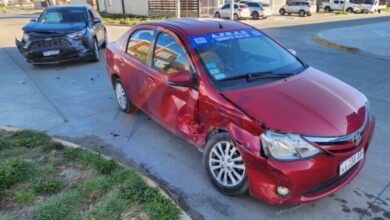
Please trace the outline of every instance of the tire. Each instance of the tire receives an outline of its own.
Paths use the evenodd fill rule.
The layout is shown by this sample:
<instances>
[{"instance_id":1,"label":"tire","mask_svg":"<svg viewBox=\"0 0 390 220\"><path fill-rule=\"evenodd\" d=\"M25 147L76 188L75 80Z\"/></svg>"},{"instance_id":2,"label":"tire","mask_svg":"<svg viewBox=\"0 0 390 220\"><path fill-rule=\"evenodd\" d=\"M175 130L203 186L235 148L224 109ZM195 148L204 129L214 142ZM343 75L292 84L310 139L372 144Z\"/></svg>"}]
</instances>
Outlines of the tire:
<instances>
[{"instance_id":1,"label":"tire","mask_svg":"<svg viewBox=\"0 0 390 220\"><path fill-rule=\"evenodd\" d=\"M243 194L247 192L249 187L247 177L245 170L245 166L242 160L240 153L236 147L234 142L230 137L228 133L223 132L211 136L207 142L204 152L203 159L204 166L207 174L214 187L219 191L225 194L233 196ZM228 147L229 145L229 149L225 149Z\"/></svg>"},{"instance_id":2,"label":"tire","mask_svg":"<svg viewBox=\"0 0 390 220\"><path fill-rule=\"evenodd\" d=\"M292 13L288 13L289 17L291 14Z\"/></svg>"},{"instance_id":3,"label":"tire","mask_svg":"<svg viewBox=\"0 0 390 220\"><path fill-rule=\"evenodd\" d=\"M352 8L348 8L346 11L349 13L353 13L353 9Z\"/></svg>"},{"instance_id":4,"label":"tire","mask_svg":"<svg viewBox=\"0 0 390 220\"><path fill-rule=\"evenodd\" d=\"M299 16L302 17L303 17L307 14L306 13L304 10L300 10L299 12Z\"/></svg>"},{"instance_id":5,"label":"tire","mask_svg":"<svg viewBox=\"0 0 390 220\"><path fill-rule=\"evenodd\" d=\"M233 19L235 20L233 21L238 21L239 19L239 18L238 14L234 14Z\"/></svg>"},{"instance_id":6,"label":"tire","mask_svg":"<svg viewBox=\"0 0 390 220\"><path fill-rule=\"evenodd\" d=\"M283 8L279 10L280 15L283 15L281 16L285 15L286 12L285 9L283 9Z\"/></svg>"},{"instance_id":7,"label":"tire","mask_svg":"<svg viewBox=\"0 0 390 220\"><path fill-rule=\"evenodd\" d=\"M325 13L327 13L331 12L331 8L328 6L324 8Z\"/></svg>"},{"instance_id":8,"label":"tire","mask_svg":"<svg viewBox=\"0 0 390 220\"><path fill-rule=\"evenodd\" d=\"M254 20L258 20L259 18L259 13L255 11L255 12L252 13L252 17Z\"/></svg>"},{"instance_id":9,"label":"tire","mask_svg":"<svg viewBox=\"0 0 390 220\"><path fill-rule=\"evenodd\" d=\"M121 110L126 113L131 113L135 112L136 108L133 103L132 103L128 97L123 85L120 79L118 77L114 82L114 87L116 98L116 99Z\"/></svg>"},{"instance_id":10,"label":"tire","mask_svg":"<svg viewBox=\"0 0 390 220\"><path fill-rule=\"evenodd\" d=\"M221 17L219 12L216 12L215 15L216 18L220 18Z\"/></svg>"},{"instance_id":11,"label":"tire","mask_svg":"<svg viewBox=\"0 0 390 220\"><path fill-rule=\"evenodd\" d=\"M90 60L92 62L98 62L99 60L99 49L98 42L96 38L94 38L93 43L92 54Z\"/></svg>"},{"instance_id":12,"label":"tire","mask_svg":"<svg viewBox=\"0 0 390 220\"><path fill-rule=\"evenodd\" d=\"M104 49L105 49L108 43L107 32L108 31L104 30L105 32L104 37L104 41L101 45L101 48Z\"/></svg>"}]
</instances>

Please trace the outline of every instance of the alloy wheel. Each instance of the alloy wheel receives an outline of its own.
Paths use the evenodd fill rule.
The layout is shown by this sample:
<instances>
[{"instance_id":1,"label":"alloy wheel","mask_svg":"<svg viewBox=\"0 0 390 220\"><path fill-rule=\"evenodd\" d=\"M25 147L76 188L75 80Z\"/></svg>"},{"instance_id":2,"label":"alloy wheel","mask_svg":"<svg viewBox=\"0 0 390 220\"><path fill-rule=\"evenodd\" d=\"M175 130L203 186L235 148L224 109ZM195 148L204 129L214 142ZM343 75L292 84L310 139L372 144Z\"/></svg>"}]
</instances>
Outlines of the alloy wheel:
<instances>
[{"instance_id":1,"label":"alloy wheel","mask_svg":"<svg viewBox=\"0 0 390 220\"><path fill-rule=\"evenodd\" d=\"M209 168L211 173L213 177L217 182L225 187L234 187L242 183L245 177L245 166L243 162L242 157L234 143L227 141L220 141L213 146L209 155Z\"/></svg>"},{"instance_id":2,"label":"alloy wheel","mask_svg":"<svg viewBox=\"0 0 390 220\"><path fill-rule=\"evenodd\" d=\"M127 99L125 91L123 87L120 83L116 83L115 90L117 100L119 105L122 110L126 109L127 105Z\"/></svg>"}]
</instances>

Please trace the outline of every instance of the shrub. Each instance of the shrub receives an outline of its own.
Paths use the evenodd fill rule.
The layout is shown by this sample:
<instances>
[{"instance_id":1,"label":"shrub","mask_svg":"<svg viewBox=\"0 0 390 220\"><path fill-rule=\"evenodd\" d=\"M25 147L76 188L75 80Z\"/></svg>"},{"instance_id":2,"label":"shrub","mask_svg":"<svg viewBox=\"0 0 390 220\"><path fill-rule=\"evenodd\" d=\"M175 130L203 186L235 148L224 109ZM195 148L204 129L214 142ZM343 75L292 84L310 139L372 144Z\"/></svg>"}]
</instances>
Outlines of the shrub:
<instances>
[{"instance_id":1,"label":"shrub","mask_svg":"<svg viewBox=\"0 0 390 220\"><path fill-rule=\"evenodd\" d=\"M17 131L13 136L13 144L18 147L22 147L31 148L42 146L47 146L51 144L52 143L50 137L43 133L32 131L27 130L23 130L21 131Z\"/></svg>"},{"instance_id":2,"label":"shrub","mask_svg":"<svg viewBox=\"0 0 390 220\"><path fill-rule=\"evenodd\" d=\"M9 160L0 165L0 192L1 192L7 189L11 186L22 181L27 179L31 176L32 172L32 168L31 163L21 160Z\"/></svg>"},{"instance_id":3,"label":"shrub","mask_svg":"<svg viewBox=\"0 0 390 220\"><path fill-rule=\"evenodd\" d=\"M55 193L60 191L63 186L63 182L59 180L51 179L44 179L40 178L36 180L30 188L36 193L45 193L50 194Z\"/></svg>"},{"instance_id":4,"label":"shrub","mask_svg":"<svg viewBox=\"0 0 390 220\"><path fill-rule=\"evenodd\" d=\"M113 160L107 160L99 156L99 157L95 162L95 166L97 170L100 174L108 175L112 173L118 166L117 162Z\"/></svg>"},{"instance_id":5,"label":"shrub","mask_svg":"<svg viewBox=\"0 0 390 220\"><path fill-rule=\"evenodd\" d=\"M33 190L29 189L23 192L16 192L15 195L15 199L16 203L20 205L24 205L32 203L35 197L35 194Z\"/></svg>"}]
</instances>

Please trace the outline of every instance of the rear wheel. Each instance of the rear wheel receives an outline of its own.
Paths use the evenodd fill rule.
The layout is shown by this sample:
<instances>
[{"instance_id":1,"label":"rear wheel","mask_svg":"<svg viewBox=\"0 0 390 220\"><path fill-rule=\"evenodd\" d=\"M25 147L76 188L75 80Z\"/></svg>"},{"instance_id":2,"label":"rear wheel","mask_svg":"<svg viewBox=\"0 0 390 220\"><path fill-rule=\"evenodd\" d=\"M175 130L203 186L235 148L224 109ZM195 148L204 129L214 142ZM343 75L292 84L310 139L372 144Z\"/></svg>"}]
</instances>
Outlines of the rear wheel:
<instances>
[{"instance_id":1,"label":"rear wheel","mask_svg":"<svg viewBox=\"0 0 390 220\"><path fill-rule=\"evenodd\" d=\"M306 13L304 10L300 10L299 12L299 16L302 17L303 17L307 14Z\"/></svg>"},{"instance_id":2,"label":"rear wheel","mask_svg":"<svg viewBox=\"0 0 390 220\"><path fill-rule=\"evenodd\" d=\"M285 15L286 12L285 9L283 9L283 8L279 10L280 15Z\"/></svg>"},{"instance_id":3,"label":"rear wheel","mask_svg":"<svg viewBox=\"0 0 390 220\"><path fill-rule=\"evenodd\" d=\"M99 60L99 48L98 43L96 38L94 38L93 43L92 53L90 61L93 62L98 62Z\"/></svg>"},{"instance_id":4,"label":"rear wheel","mask_svg":"<svg viewBox=\"0 0 390 220\"><path fill-rule=\"evenodd\" d=\"M259 18L259 13L255 11L255 12L252 13L252 17L254 20L258 20Z\"/></svg>"},{"instance_id":5,"label":"rear wheel","mask_svg":"<svg viewBox=\"0 0 390 220\"><path fill-rule=\"evenodd\" d=\"M239 18L238 14L234 14L233 18L236 22L237 20L238 22Z\"/></svg>"},{"instance_id":6,"label":"rear wheel","mask_svg":"<svg viewBox=\"0 0 390 220\"><path fill-rule=\"evenodd\" d=\"M238 149L233 141L227 133L219 133L210 137L206 145L203 158L205 168L210 180L217 189L223 193L230 195L237 195L244 194L248 189L248 185L247 176L245 170L245 166L243 162L242 157Z\"/></svg>"},{"instance_id":7,"label":"rear wheel","mask_svg":"<svg viewBox=\"0 0 390 220\"><path fill-rule=\"evenodd\" d=\"M215 15L216 18L220 18L221 17L219 12L216 12Z\"/></svg>"},{"instance_id":8,"label":"rear wheel","mask_svg":"<svg viewBox=\"0 0 390 220\"><path fill-rule=\"evenodd\" d=\"M117 78L114 83L114 86L116 98L120 108L123 112L130 113L135 111L136 109L135 107L129 99L127 95L123 85L120 79L118 78Z\"/></svg>"},{"instance_id":9,"label":"rear wheel","mask_svg":"<svg viewBox=\"0 0 390 220\"><path fill-rule=\"evenodd\" d=\"M324 8L325 13L329 13L331 10L332 9L328 6Z\"/></svg>"}]
</instances>

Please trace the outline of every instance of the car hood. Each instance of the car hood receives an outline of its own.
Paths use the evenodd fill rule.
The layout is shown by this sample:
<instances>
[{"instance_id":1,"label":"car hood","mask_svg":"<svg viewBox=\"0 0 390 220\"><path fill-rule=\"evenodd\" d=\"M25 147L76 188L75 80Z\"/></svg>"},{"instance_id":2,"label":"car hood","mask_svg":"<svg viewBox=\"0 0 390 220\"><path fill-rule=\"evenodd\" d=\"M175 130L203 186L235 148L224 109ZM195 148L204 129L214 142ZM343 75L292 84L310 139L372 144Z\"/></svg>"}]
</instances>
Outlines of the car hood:
<instances>
[{"instance_id":1,"label":"car hood","mask_svg":"<svg viewBox=\"0 0 390 220\"><path fill-rule=\"evenodd\" d=\"M353 132L362 126L365 118L366 111L365 107L366 97L358 91L350 86L335 78L312 68L308 68L303 72L295 76L260 86L222 92L223 96L240 107L243 111L265 124L268 128L272 129L299 133L307 135L326 136L342 136Z\"/></svg>"},{"instance_id":2,"label":"car hood","mask_svg":"<svg viewBox=\"0 0 390 220\"><path fill-rule=\"evenodd\" d=\"M34 22L30 22L22 28L24 32L28 32L49 33L70 33L74 32L79 31L86 27L86 24L83 22L71 23L53 24Z\"/></svg>"}]
</instances>

